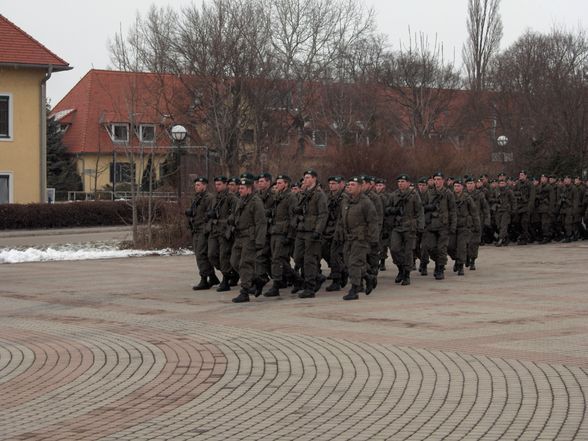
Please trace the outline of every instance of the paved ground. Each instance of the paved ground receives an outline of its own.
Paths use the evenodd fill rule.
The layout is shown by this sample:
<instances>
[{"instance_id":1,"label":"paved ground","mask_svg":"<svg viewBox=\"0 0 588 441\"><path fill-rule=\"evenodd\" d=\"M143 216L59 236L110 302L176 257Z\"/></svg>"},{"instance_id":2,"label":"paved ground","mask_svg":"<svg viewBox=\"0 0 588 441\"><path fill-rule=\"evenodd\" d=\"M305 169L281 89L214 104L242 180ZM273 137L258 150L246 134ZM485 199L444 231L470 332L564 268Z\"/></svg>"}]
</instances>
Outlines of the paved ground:
<instances>
[{"instance_id":1,"label":"paved ground","mask_svg":"<svg viewBox=\"0 0 588 441\"><path fill-rule=\"evenodd\" d=\"M193 292L194 260L190 257L156 257L116 260L0 265L0 439L5 440L328 440L407 440L587 440L588 348L588 242L570 244L482 249L478 270L461 277L451 274L442 282L414 275L411 287L395 286L393 271L383 272L377 291L354 302L342 302L340 294L321 291L317 299L300 300L286 293L279 299L260 298L241 306L229 302L234 293Z\"/></svg>"}]
</instances>

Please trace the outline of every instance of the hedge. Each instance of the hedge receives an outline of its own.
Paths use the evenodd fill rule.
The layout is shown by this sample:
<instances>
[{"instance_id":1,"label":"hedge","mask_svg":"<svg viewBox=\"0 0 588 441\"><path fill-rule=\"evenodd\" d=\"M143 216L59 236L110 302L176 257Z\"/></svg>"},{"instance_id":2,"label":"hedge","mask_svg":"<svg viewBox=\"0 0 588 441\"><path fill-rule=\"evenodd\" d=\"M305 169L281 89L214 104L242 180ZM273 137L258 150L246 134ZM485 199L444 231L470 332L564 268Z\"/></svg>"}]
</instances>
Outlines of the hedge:
<instances>
[{"instance_id":1,"label":"hedge","mask_svg":"<svg viewBox=\"0 0 588 441\"><path fill-rule=\"evenodd\" d=\"M0 230L17 229L39 229L123 225L132 225L132 206L126 201L89 201L85 202L59 203L55 204L0 204ZM140 219L146 210L147 204L143 201L138 201Z\"/></svg>"}]
</instances>

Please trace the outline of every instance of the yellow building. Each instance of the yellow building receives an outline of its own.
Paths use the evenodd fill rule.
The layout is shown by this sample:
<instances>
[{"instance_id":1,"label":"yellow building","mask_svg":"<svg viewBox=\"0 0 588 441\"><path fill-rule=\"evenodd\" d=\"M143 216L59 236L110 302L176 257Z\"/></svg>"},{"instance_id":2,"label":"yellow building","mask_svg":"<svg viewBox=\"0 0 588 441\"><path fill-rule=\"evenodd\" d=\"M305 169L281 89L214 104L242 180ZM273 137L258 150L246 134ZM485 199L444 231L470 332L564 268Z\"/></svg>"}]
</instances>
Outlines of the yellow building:
<instances>
[{"instance_id":1,"label":"yellow building","mask_svg":"<svg viewBox=\"0 0 588 441\"><path fill-rule=\"evenodd\" d=\"M69 64L54 54L26 33L0 14L0 203L37 203L46 201L46 83L54 72L72 69Z\"/></svg>"}]
</instances>

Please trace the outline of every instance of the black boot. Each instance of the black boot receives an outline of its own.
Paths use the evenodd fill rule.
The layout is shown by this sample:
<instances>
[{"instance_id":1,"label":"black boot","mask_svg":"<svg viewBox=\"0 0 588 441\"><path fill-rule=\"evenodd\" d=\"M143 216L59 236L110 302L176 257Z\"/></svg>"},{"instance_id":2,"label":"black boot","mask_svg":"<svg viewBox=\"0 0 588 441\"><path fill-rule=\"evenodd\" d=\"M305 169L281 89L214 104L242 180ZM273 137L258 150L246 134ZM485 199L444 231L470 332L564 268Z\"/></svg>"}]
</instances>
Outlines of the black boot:
<instances>
[{"instance_id":1,"label":"black boot","mask_svg":"<svg viewBox=\"0 0 588 441\"><path fill-rule=\"evenodd\" d=\"M444 273L445 267L442 265L438 265L437 267L436 265L435 275L435 279L438 280L442 280L446 277L444 277Z\"/></svg>"},{"instance_id":2,"label":"black boot","mask_svg":"<svg viewBox=\"0 0 588 441\"><path fill-rule=\"evenodd\" d=\"M232 299L232 302L237 303L249 302L250 301L249 294L249 290L244 288L242 288L238 296Z\"/></svg>"},{"instance_id":3,"label":"black boot","mask_svg":"<svg viewBox=\"0 0 588 441\"><path fill-rule=\"evenodd\" d=\"M192 289L195 290L206 290L210 288L211 286L208 281L207 279L208 278L203 276L198 284L193 286Z\"/></svg>"},{"instance_id":4,"label":"black boot","mask_svg":"<svg viewBox=\"0 0 588 441\"><path fill-rule=\"evenodd\" d=\"M379 270L380 271L386 271L385 259L381 259L380 261Z\"/></svg>"},{"instance_id":5,"label":"black boot","mask_svg":"<svg viewBox=\"0 0 588 441\"><path fill-rule=\"evenodd\" d=\"M399 268L398 274L397 275L395 279L395 283L401 283L404 277L404 270Z\"/></svg>"},{"instance_id":6,"label":"black boot","mask_svg":"<svg viewBox=\"0 0 588 441\"><path fill-rule=\"evenodd\" d=\"M280 282L276 281L275 280L269 290L262 294L266 297L275 297L280 295L279 288L282 286Z\"/></svg>"},{"instance_id":7,"label":"black boot","mask_svg":"<svg viewBox=\"0 0 588 441\"><path fill-rule=\"evenodd\" d=\"M234 287L238 284L240 276L239 275L236 271L232 271L230 274L229 279L229 283L230 287Z\"/></svg>"},{"instance_id":8,"label":"black boot","mask_svg":"<svg viewBox=\"0 0 588 441\"><path fill-rule=\"evenodd\" d=\"M352 286L348 293L344 297L343 295L343 300L356 300L360 297L358 295L359 289L356 285L352 285Z\"/></svg>"},{"instance_id":9,"label":"black boot","mask_svg":"<svg viewBox=\"0 0 588 441\"><path fill-rule=\"evenodd\" d=\"M365 294L368 295L375 289L376 285L376 276L367 274L365 277Z\"/></svg>"},{"instance_id":10,"label":"black boot","mask_svg":"<svg viewBox=\"0 0 588 441\"><path fill-rule=\"evenodd\" d=\"M464 265L465 264L461 263L457 265L457 272L458 276L463 276L464 274Z\"/></svg>"},{"instance_id":11,"label":"black boot","mask_svg":"<svg viewBox=\"0 0 588 441\"><path fill-rule=\"evenodd\" d=\"M428 276L427 265L421 262L420 266L419 267L419 271L421 276Z\"/></svg>"},{"instance_id":12,"label":"black boot","mask_svg":"<svg viewBox=\"0 0 588 441\"><path fill-rule=\"evenodd\" d=\"M330 285L326 287L326 291L331 292L336 291L340 291L341 289L342 288L338 278L335 278Z\"/></svg>"},{"instance_id":13,"label":"black boot","mask_svg":"<svg viewBox=\"0 0 588 441\"><path fill-rule=\"evenodd\" d=\"M475 263L475 259L471 259L469 268L472 272L473 269L475 272L476 268Z\"/></svg>"},{"instance_id":14,"label":"black boot","mask_svg":"<svg viewBox=\"0 0 588 441\"><path fill-rule=\"evenodd\" d=\"M214 272L212 274L208 276L208 282L210 286L211 287L220 284L220 281Z\"/></svg>"},{"instance_id":15,"label":"black boot","mask_svg":"<svg viewBox=\"0 0 588 441\"><path fill-rule=\"evenodd\" d=\"M264 276L257 277L253 280L254 288L254 296L257 297L262 294L263 287L268 283L269 279L270 278L266 275L262 275Z\"/></svg>"},{"instance_id":16,"label":"black boot","mask_svg":"<svg viewBox=\"0 0 588 441\"><path fill-rule=\"evenodd\" d=\"M471 259L472 258L468 257L466 259L465 267L468 267L469 268L471 263Z\"/></svg>"},{"instance_id":17,"label":"black boot","mask_svg":"<svg viewBox=\"0 0 588 441\"><path fill-rule=\"evenodd\" d=\"M457 272L458 270L458 264L456 261L453 266L453 272Z\"/></svg>"},{"instance_id":18,"label":"black boot","mask_svg":"<svg viewBox=\"0 0 588 441\"><path fill-rule=\"evenodd\" d=\"M411 281L410 280L410 271L406 270L405 269L401 285L404 286L410 285Z\"/></svg>"},{"instance_id":19,"label":"black boot","mask_svg":"<svg viewBox=\"0 0 588 441\"><path fill-rule=\"evenodd\" d=\"M223 276L222 280L220 284L216 290L218 292L225 292L230 290L229 277L229 275L227 274L223 274Z\"/></svg>"},{"instance_id":20,"label":"black boot","mask_svg":"<svg viewBox=\"0 0 588 441\"><path fill-rule=\"evenodd\" d=\"M315 293L319 291L322 285L327 279L324 275L320 274L319 274L316 279L314 289Z\"/></svg>"},{"instance_id":21,"label":"black boot","mask_svg":"<svg viewBox=\"0 0 588 441\"><path fill-rule=\"evenodd\" d=\"M296 277L293 282L291 293L295 294L296 293L302 290L304 286L304 280L298 275L296 275Z\"/></svg>"},{"instance_id":22,"label":"black boot","mask_svg":"<svg viewBox=\"0 0 588 441\"><path fill-rule=\"evenodd\" d=\"M316 283L312 283L305 282L304 287L304 291L297 296L300 298L314 298L315 296L316 290L315 292Z\"/></svg>"}]
</instances>

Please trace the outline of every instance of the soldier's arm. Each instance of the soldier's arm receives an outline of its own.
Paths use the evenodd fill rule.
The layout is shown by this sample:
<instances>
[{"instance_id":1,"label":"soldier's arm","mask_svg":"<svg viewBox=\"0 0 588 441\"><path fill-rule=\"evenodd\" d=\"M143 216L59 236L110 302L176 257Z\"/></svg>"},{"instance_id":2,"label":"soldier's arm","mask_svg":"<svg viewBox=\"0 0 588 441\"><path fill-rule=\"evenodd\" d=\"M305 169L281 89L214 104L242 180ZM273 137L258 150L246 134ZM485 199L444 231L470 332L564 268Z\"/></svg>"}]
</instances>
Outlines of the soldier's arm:
<instances>
[{"instance_id":1,"label":"soldier's arm","mask_svg":"<svg viewBox=\"0 0 588 441\"><path fill-rule=\"evenodd\" d=\"M421 198L419 194L415 190L414 195L414 214L416 221L416 227L418 232L423 232L425 225L425 221L424 210Z\"/></svg>"},{"instance_id":2,"label":"soldier's arm","mask_svg":"<svg viewBox=\"0 0 588 441\"><path fill-rule=\"evenodd\" d=\"M480 217L484 224L485 225L489 226L491 223L491 216L489 203L484 195L482 195L480 199L481 201L481 206L482 212ZM483 220L482 218L483 215Z\"/></svg>"},{"instance_id":3,"label":"soldier's arm","mask_svg":"<svg viewBox=\"0 0 588 441\"><path fill-rule=\"evenodd\" d=\"M266 239L267 227L267 222L265 214L265 209L262 201L258 198L255 199L255 204L253 208L255 235L255 245L257 249L263 248L265 244Z\"/></svg>"},{"instance_id":4,"label":"soldier's arm","mask_svg":"<svg viewBox=\"0 0 588 441\"><path fill-rule=\"evenodd\" d=\"M455 199L454 194L450 191L446 191L447 197L448 216L449 222L449 229L451 232L455 232L457 227L457 213Z\"/></svg>"},{"instance_id":5,"label":"soldier's arm","mask_svg":"<svg viewBox=\"0 0 588 441\"><path fill-rule=\"evenodd\" d=\"M474 200L470 196L468 204L470 212L470 216L472 217L473 223L473 231L480 231L481 227L480 222L480 216L477 205Z\"/></svg>"},{"instance_id":6,"label":"soldier's arm","mask_svg":"<svg viewBox=\"0 0 588 441\"><path fill-rule=\"evenodd\" d=\"M322 234L326 226L328 218L328 204L326 195L321 191L317 193L316 205L317 209L317 219L314 231L320 234Z\"/></svg>"},{"instance_id":7,"label":"soldier's arm","mask_svg":"<svg viewBox=\"0 0 588 441\"><path fill-rule=\"evenodd\" d=\"M376 208L374 204L370 199L366 197L365 202L363 206L363 210L364 220L367 224L368 228L368 243L375 243L379 241L379 229L378 224L376 221L377 212Z\"/></svg>"}]
</instances>

